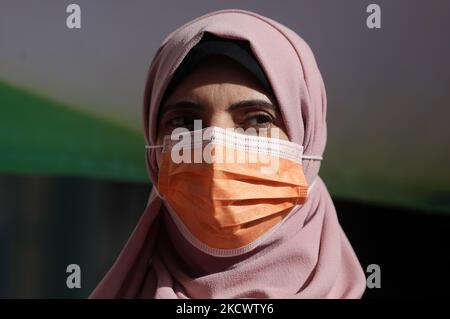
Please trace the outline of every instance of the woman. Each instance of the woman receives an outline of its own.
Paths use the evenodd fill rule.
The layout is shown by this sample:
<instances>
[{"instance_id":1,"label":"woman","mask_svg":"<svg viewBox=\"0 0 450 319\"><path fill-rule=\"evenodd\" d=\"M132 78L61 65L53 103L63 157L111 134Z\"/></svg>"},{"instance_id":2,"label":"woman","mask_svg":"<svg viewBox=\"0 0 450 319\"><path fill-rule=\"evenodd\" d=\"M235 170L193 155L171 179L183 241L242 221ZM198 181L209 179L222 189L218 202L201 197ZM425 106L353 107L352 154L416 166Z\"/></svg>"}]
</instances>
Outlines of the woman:
<instances>
[{"instance_id":1,"label":"woman","mask_svg":"<svg viewBox=\"0 0 450 319\"><path fill-rule=\"evenodd\" d=\"M139 222L115 263L91 295L90 298L360 298L365 290L365 276L352 248L339 224L333 204L325 185L318 175L321 157L326 143L326 97L323 81L310 48L296 33L275 21L251 12L240 10L222 10L205 15L186 24L169 35L156 53L148 74L143 106L143 119L147 149L147 167L153 187L147 207ZM222 150L235 149L246 156L253 151L277 164L274 171L264 174L247 160L241 163L181 162L174 160L173 132L181 128L185 130L179 137L194 137L198 133L208 133L216 155ZM189 139L181 155L192 155L196 146ZM254 129L255 135L225 131L229 128ZM269 137L259 136L262 131L272 133ZM203 141L200 147L203 151L207 144ZM202 130L196 129L200 120Z\"/></svg>"}]
</instances>

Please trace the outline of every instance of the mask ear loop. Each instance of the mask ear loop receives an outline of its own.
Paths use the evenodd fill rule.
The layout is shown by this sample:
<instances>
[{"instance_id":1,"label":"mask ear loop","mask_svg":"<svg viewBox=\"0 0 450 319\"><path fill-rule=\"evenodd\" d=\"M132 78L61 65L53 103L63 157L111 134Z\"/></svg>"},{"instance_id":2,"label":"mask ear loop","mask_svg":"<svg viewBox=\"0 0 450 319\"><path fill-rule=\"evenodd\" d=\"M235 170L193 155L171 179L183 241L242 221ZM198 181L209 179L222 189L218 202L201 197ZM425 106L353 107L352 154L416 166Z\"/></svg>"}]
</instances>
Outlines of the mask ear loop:
<instances>
[{"instance_id":1,"label":"mask ear loop","mask_svg":"<svg viewBox=\"0 0 450 319\"><path fill-rule=\"evenodd\" d=\"M153 185L153 187L152 187L156 194L161 200L165 201L165 199L163 195L161 195L157 188L157 185Z\"/></svg>"},{"instance_id":2,"label":"mask ear loop","mask_svg":"<svg viewBox=\"0 0 450 319\"><path fill-rule=\"evenodd\" d=\"M153 149L162 148L165 146L162 144L160 145L145 145L145 149Z\"/></svg>"},{"instance_id":3,"label":"mask ear loop","mask_svg":"<svg viewBox=\"0 0 450 319\"><path fill-rule=\"evenodd\" d=\"M145 149L148 150L163 148L164 148L164 144L159 144L161 145L145 145ZM157 185L153 184L155 185L152 185L152 188L155 192L158 197L162 200L164 200L164 198L160 193L157 188Z\"/></svg>"},{"instance_id":4,"label":"mask ear loop","mask_svg":"<svg viewBox=\"0 0 450 319\"><path fill-rule=\"evenodd\" d=\"M302 153L302 160L305 159L309 160L322 161L323 159L323 157L318 155L303 155ZM310 185L307 185L307 198L308 198L315 185L316 179L314 179ZM302 164L302 168L303 170L303 166ZM300 205L303 206L303 205L304 204ZM306 176L305 177L306 179Z\"/></svg>"},{"instance_id":5,"label":"mask ear loop","mask_svg":"<svg viewBox=\"0 0 450 319\"><path fill-rule=\"evenodd\" d=\"M288 215L282 220L280 224L282 224L288 221L293 216L296 211L304 206L304 204L298 204L298 197L297 200L294 206L294 207ZM317 160L323 160L322 156L306 155L302 155L302 159ZM308 199L310 194L314 187L316 182L315 178L311 184L307 186L307 199ZM302 168L303 170L303 166L302 164Z\"/></svg>"},{"instance_id":6,"label":"mask ear loop","mask_svg":"<svg viewBox=\"0 0 450 319\"><path fill-rule=\"evenodd\" d=\"M308 188L307 193L308 197L309 196L315 185L316 181L316 179L314 179L314 180Z\"/></svg>"},{"instance_id":7,"label":"mask ear loop","mask_svg":"<svg viewBox=\"0 0 450 319\"><path fill-rule=\"evenodd\" d=\"M302 159L317 160L321 161L322 159L323 161L323 157L322 156L308 155L302 155Z\"/></svg>"}]
</instances>

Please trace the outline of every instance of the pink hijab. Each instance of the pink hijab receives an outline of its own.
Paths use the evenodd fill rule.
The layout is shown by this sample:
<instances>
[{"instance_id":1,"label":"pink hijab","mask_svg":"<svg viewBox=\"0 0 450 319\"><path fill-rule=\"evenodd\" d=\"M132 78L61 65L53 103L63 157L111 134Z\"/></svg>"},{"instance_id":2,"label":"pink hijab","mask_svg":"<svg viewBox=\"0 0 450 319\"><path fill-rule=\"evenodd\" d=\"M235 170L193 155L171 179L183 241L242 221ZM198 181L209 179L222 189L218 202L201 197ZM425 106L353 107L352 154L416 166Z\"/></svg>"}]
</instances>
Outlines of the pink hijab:
<instances>
[{"instance_id":1,"label":"pink hijab","mask_svg":"<svg viewBox=\"0 0 450 319\"><path fill-rule=\"evenodd\" d=\"M351 246L338 221L334 205L325 185L318 175L320 165L319 161L303 160L303 166L309 185L314 184L307 201L269 238L257 248L241 256L229 257L214 257L197 250L180 233L153 190L147 206L134 231L113 266L91 294L90 298L360 298L365 290L365 275ZM290 140L304 146L307 155L322 155L326 144L326 95L323 81L310 48L295 32L272 20L252 12L241 10L220 10L200 17L180 27L168 36L157 51L149 70L143 104L143 120L146 142L151 145L155 144L159 102L174 72L188 52L201 38L204 31L224 38L249 40L252 50L268 77L281 110ZM151 182L157 184L158 171L154 151L148 151L146 159Z\"/></svg>"}]
</instances>

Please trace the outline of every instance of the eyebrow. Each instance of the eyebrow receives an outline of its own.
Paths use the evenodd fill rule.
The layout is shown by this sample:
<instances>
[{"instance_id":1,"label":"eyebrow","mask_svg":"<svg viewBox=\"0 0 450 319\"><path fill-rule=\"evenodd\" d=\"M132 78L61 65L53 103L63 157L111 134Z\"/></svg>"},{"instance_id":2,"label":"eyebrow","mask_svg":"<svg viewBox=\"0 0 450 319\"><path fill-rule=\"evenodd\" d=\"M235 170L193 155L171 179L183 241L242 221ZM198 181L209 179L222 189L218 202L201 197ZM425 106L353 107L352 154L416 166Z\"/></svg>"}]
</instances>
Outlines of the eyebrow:
<instances>
[{"instance_id":1,"label":"eyebrow","mask_svg":"<svg viewBox=\"0 0 450 319\"><path fill-rule=\"evenodd\" d=\"M269 108L275 111L278 111L278 107L267 101L259 99L249 99L245 100L242 100L238 102L233 103L227 110L233 110L241 108L249 107L257 105ZM160 115L161 117L165 113L171 110L181 108L187 108L204 109L204 105L198 102L190 100L182 100L177 102L165 105L162 109Z\"/></svg>"}]
</instances>

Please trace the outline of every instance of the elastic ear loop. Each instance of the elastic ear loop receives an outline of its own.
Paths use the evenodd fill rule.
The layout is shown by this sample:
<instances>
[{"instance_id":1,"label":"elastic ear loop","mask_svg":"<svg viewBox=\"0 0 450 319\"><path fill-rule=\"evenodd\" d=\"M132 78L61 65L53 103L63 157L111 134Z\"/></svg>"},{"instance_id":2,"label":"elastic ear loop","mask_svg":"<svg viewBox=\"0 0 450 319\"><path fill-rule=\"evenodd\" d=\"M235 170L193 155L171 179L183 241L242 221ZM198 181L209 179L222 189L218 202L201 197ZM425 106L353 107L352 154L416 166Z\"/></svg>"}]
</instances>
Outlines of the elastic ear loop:
<instances>
[{"instance_id":1,"label":"elastic ear loop","mask_svg":"<svg viewBox=\"0 0 450 319\"><path fill-rule=\"evenodd\" d=\"M162 148L165 146L162 144L160 145L145 145L145 149L153 149Z\"/></svg>"},{"instance_id":2,"label":"elastic ear loop","mask_svg":"<svg viewBox=\"0 0 450 319\"><path fill-rule=\"evenodd\" d=\"M322 156L310 155L302 155L302 159L313 160L322 161L323 159L323 157ZM309 194L313 188L315 184L316 180L317 179L314 179L311 184L312 185L308 185L307 193L309 196ZM302 168L303 170L303 166L302 164ZM306 176L305 177L306 179Z\"/></svg>"},{"instance_id":3,"label":"elastic ear loop","mask_svg":"<svg viewBox=\"0 0 450 319\"><path fill-rule=\"evenodd\" d=\"M302 159L317 160L321 161L322 159L323 161L323 157L322 156L308 155L302 155Z\"/></svg>"},{"instance_id":4,"label":"elastic ear loop","mask_svg":"<svg viewBox=\"0 0 450 319\"><path fill-rule=\"evenodd\" d=\"M323 158L322 156L310 155L301 155L302 159L313 160L321 161ZM314 179L311 184L312 185L307 185L307 199L315 184L316 180L316 179ZM298 198L294 206L294 207L299 206L303 206L303 204L298 205ZM287 215L285 219L289 219ZM303 169L303 164L302 166L302 171ZM304 171L303 170L303 174L305 174ZM306 179L306 175L305 175L305 179Z\"/></svg>"},{"instance_id":5,"label":"elastic ear loop","mask_svg":"<svg viewBox=\"0 0 450 319\"><path fill-rule=\"evenodd\" d=\"M162 145L145 145L145 149L149 150L161 148L164 148L164 144L160 144ZM158 197L163 200L164 198L160 193L157 188L157 185L154 184L152 188L155 192Z\"/></svg>"},{"instance_id":6,"label":"elastic ear loop","mask_svg":"<svg viewBox=\"0 0 450 319\"><path fill-rule=\"evenodd\" d=\"M298 199L296 203L289 214L276 226L274 227L276 228L280 227L288 220L293 217L295 211L296 212L298 207L302 208L304 204L298 204ZM308 200L309 196L315 186L316 180L315 178L309 186L308 184L307 191L307 198ZM318 160L322 160L322 156L302 155L302 159ZM303 166L302 164L302 168L303 170Z\"/></svg>"}]
</instances>

